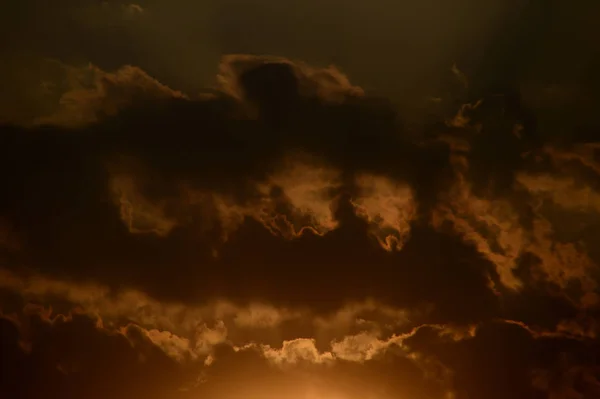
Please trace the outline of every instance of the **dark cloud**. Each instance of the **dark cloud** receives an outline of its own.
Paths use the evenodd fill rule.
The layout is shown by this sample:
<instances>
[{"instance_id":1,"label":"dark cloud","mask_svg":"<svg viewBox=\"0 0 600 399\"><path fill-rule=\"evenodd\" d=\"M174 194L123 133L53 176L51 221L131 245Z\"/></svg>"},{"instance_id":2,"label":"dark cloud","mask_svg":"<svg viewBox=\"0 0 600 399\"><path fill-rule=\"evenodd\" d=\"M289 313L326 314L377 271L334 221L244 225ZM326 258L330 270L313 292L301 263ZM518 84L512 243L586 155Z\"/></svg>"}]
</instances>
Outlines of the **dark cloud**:
<instances>
[{"instance_id":1,"label":"dark cloud","mask_svg":"<svg viewBox=\"0 0 600 399\"><path fill-rule=\"evenodd\" d=\"M221 54L231 53L276 54L318 65L338 64L350 74L355 82L392 96L419 117L429 114L428 97L443 98L446 111L454 106L449 67L455 62L473 78L470 88L475 99L483 92L507 89L515 79L527 79L527 100L534 104L553 98L562 103L561 112L582 115L578 110L587 94L572 98L573 89L588 93L598 61L595 41L598 31L593 16L599 12L595 1L585 0L573 5L558 1L492 0L483 5L473 0L461 0L449 5L433 0L416 3L379 0L349 7L340 1L321 2L292 0L283 5L271 0L256 0L251 3L238 0L196 2L192 0L103 1L62 1L51 5L41 0L10 1L2 20L3 35L11 38L2 48L7 54L61 59L70 63L91 62L103 69L111 70L127 64L137 65L166 84L189 93L198 91L213 83L215 67ZM2 77L3 86L12 88L19 69L10 68ZM556 119L553 114L546 114L549 128Z\"/></svg>"},{"instance_id":2,"label":"dark cloud","mask_svg":"<svg viewBox=\"0 0 600 399\"><path fill-rule=\"evenodd\" d=\"M123 283L170 295L178 292L203 298L212 295L255 297L302 303L306 291L314 291L314 304L373 295L422 302L446 295L443 281L430 280L430 270L451 269L465 285L461 288L485 294L485 275L490 268L470 245L427 228L428 210L438 192L451 183L448 146L418 144L403 135L390 105L364 96L336 70L317 70L287 62L267 62L251 57L232 57L223 61L237 66L240 76L223 73L225 87L238 86L239 99L219 95L205 99L188 100L133 69L102 76L76 104L90 113L87 127L66 132L56 126L31 129L5 128L6 170L20 170L5 177L10 190L24 192L26 201L6 197L5 212L28 249L22 251L23 262L45 271L97 277L111 284ZM416 278L429 286L427 297L411 294L410 281ZM430 242L446 255L419 256ZM191 282L189 288L163 283L179 280L183 272ZM277 283L291 274L296 280L295 288ZM375 276L372 284L365 284L363 274L369 269ZM112 110L100 123L93 123L107 106ZM149 93L141 103L131 93ZM298 239L282 246L280 236ZM231 273L242 264L250 272ZM377 241L393 253L381 252ZM165 268L171 261L179 265L175 268ZM255 67L238 67L245 62ZM456 250L462 255L448 256Z\"/></svg>"},{"instance_id":3,"label":"dark cloud","mask_svg":"<svg viewBox=\"0 0 600 399\"><path fill-rule=\"evenodd\" d=\"M70 398L89 397L94 398L143 396L160 398L177 389L179 376L177 364L156 347L145 337L112 333L103 329L99 322L82 315L57 316L52 318L46 313L28 311L18 323L2 317L3 365L1 391L7 397L32 398L48 395Z\"/></svg>"},{"instance_id":4,"label":"dark cloud","mask_svg":"<svg viewBox=\"0 0 600 399\"><path fill-rule=\"evenodd\" d=\"M250 7L235 0L192 6L184 1L169 6L161 1L45 4L29 2L44 13L33 15L17 4L11 5L12 20L2 26L19 38L2 52L7 61L0 68L7 89L0 96L0 290L2 357L0 396L12 398L49 396L183 398L205 397L392 398L595 398L599 392L598 357L600 169L594 73L570 64L593 64L596 55L585 46L545 45L558 27L576 27L564 40L595 31L581 13L571 15L555 2L498 2L465 14L466 0L446 10L432 2L421 5L394 5L378 0L368 5L290 3L286 8L259 1ZM308 46L307 38L320 38L320 45ZM247 54L220 55L219 49ZM330 21L352 22L352 29ZM551 71L569 71L569 78ZM264 52L283 56L250 55Z\"/></svg>"},{"instance_id":5,"label":"dark cloud","mask_svg":"<svg viewBox=\"0 0 600 399\"><path fill-rule=\"evenodd\" d=\"M317 350L312 339L297 338L276 346L230 341L213 341L212 349L205 351L185 338L165 331L149 330L134 324L118 325L76 312L64 317L39 308L29 308L18 318L2 318L3 361L12 366L3 368L2 393L34 398L47 392L68 397L126 397L131 394L152 397L234 397L323 396L355 398L373 395L388 397L407 395L418 398L521 397L594 397L599 387L596 362L599 346L594 339L564 332L533 331L522 323L511 321L493 321L465 328L437 325L421 326L407 333L386 338L365 332L332 341L328 349ZM181 357L187 351L189 356L194 350L200 357Z\"/></svg>"},{"instance_id":6,"label":"dark cloud","mask_svg":"<svg viewBox=\"0 0 600 399\"><path fill-rule=\"evenodd\" d=\"M544 162L558 162L546 174L565 163L556 152L541 151L539 145L525 138L535 132L520 125L517 118L494 113L498 126L478 111L483 104L463 111L458 127L438 127L437 138L423 142L404 130L390 104L365 95L336 69L318 69L281 59L234 56L224 59L220 76L224 92L191 99L157 82L140 70L129 66L111 74L91 67L82 72L71 68L69 74L91 73L89 85L80 89L78 77L61 97L73 99L52 115L30 123L62 125L31 128L5 127L5 182L11 192L24 192L25 201L9 196L4 199L7 222L26 245L21 261L49 271L95 277L114 285L117 281L170 295L171 287L185 296L197 291L196 297L237 294L289 301L316 286L314 301L321 302L331 295L341 298L378 296L393 300L439 303L456 308L441 311L466 314L461 305L448 303L454 289L489 299L477 315L497 313L492 285L499 283L512 289L521 285L514 272L523 254L535 256L550 281L561 286L578 280L583 292L575 295L592 295L596 285L585 273L596 262L581 251L586 242L567 237L554 244L555 227L548 212L537 208L549 184L564 184L539 175ZM298 293L290 296L290 288L271 283L291 273L296 277ZM597 213L594 193L576 204ZM190 287L162 283L179 279L177 270L189 277ZM362 277L365 269L379 276L370 286ZM592 161L581 165L593 180L597 176ZM556 268L572 259L577 261L568 274ZM240 263L253 273L230 274ZM448 275L437 282L431 275L447 269ZM279 236L297 239L281 248ZM556 206L569 211L573 206L555 201ZM419 293L410 293L416 278ZM175 262L179 267L164 269L164 265ZM504 159L492 157L500 148ZM381 252L376 241L391 253Z\"/></svg>"},{"instance_id":7,"label":"dark cloud","mask_svg":"<svg viewBox=\"0 0 600 399\"><path fill-rule=\"evenodd\" d=\"M594 359L597 355L598 343L589 339L544 332L534 332L521 323L504 321L480 324L468 337L459 340L435 328L423 328L405 341L406 345L425 356L432 356L454 372L453 379L457 389L456 397L472 397L503 398L508 396L517 398L576 397L593 397L598 387L597 372ZM570 372L586 376L579 382L569 376ZM570 362L569 366L564 366L565 362Z\"/></svg>"}]
</instances>

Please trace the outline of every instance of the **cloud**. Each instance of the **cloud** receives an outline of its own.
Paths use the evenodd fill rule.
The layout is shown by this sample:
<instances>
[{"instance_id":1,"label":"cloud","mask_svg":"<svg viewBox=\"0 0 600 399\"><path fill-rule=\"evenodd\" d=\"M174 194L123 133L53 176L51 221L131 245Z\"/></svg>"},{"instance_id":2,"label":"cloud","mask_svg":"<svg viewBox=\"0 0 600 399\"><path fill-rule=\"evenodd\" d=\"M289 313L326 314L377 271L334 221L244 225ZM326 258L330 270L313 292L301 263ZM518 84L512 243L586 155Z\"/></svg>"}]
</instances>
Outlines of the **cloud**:
<instances>
[{"instance_id":1,"label":"cloud","mask_svg":"<svg viewBox=\"0 0 600 399\"><path fill-rule=\"evenodd\" d=\"M544 385L540 383L543 379L542 375L552 375L557 381L564 378L563 371L557 364L567 351L577 363L580 368L592 373L594 369L585 354L598 350L594 341L570 338L561 334L533 331L521 323L509 321L497 321L490 324L484 324L477 327L472 334L458 341L442 339L435 344L431 339L432 330L425 328L406 340L406 344L426 357L436 352L435 358L439 360L447 367L453 371L453 380L457 383L461 381L462 390L454 391L458 398L471 396L497 398L504 397L509 394L514 397L531 397L537 394L543 397L559 397L563 388L558 385ZM575 388L571 385L569 388L583 397L593 392L593 383L587 387Z\"/></svg>"},{"instance_id":2,"label":"cloud","mask_svg":"<svg viewBox=\"0 0 600 399\"><path fill-rule=\"evenodd\" d=\"M144 197L140 194L133 179L125 175L113 177L109 184L117 205L119 207L121 218L131 233L153 233L159 236L164 236L169 234L176 224L175 220L169 220L165 215L160 205L155 205L147 202Z\"/></svg>"},{"instance_id":3,"label":"cloud","mask_svg":"<svg viewBox=\"0 0 600 399\"><path fill-rule=\"evenodd\" d=\"M373 225L372 233L376 236L381 246L387 250L400 249L409 236L411 222L416 216L416 206L410 186L400 186L383 177L367 175L359 175L356 183L361 193L354 202L358 213Z\"/></svg>"},{"instance_id":4,"label":"cloud","mask_svg":"<svg viewBox=\"0 0 600 399\"><path fill-rule=\"evenodd\" d=\"M262 349L264 356L271 361L277 364L290 363L294 364L299 362L322 363L332 359L331 354L327 352L322 354L317 351L314 340L310 339L300 338L289 341L284 341L281 349L274 349L268 346L263 348Z\"/></svg>"},{"instance_id":5,"label":"cloud","mask_svg":"<svg viewBox=\"0 0 600 399\"><path fill-rule=\"evenodd\" d=\"M387 103L374 101L348 82L339 71L319 70L278 57L226 56L221 63L221 94L193 99L166 87L132 66L111 74L91 67L91 86L75 104L86 109L88 127L70 135L57 135L63 156L45 155L49 167L43 172L26 168L27 179L39 178L29 196L40 200L19 214L19 202L7 204L6 215L49 215L50 203L68 210L77 201L81 216L33 227L21 220L8 220L22 227L29 249L46 246L48 251L62 253L64 268L75 261L69 243L90 234L89 226L97 226L98 240L85 240L88 250L98 253L97 266L139 258L141 250L150 263L189 262L188 273L197 261L216 270L234 259L221 258L226 251L254 252L233 238L248 234L262 224L275 238L263 236L265 248L279 242L277 237L298 240L298 246L328 246L335 241L342 243L344 230L362 238L365 248L371 245L364 237L372 236L383 249L398 251L398 261L413 252L426 250L426 240L406 252L402 248L421 239L412 237L415 228L425 230L434 210L434 225L440 234L446 234L444 224L450 222L477 264L480 254L495 267L491 271L486 263L473 271L486 285L479 289L499 293L497 285L519 290L523 285L516 273L524 254L535 254L547 279L564 287L575 279L583 283L587 302L591 300L595 284L585 273L597 263L583 255L578 243L566 242L554 246L556 228L545 212L536 211L537 201L548 192L535 188L524 169L536 165L516 161L503 170L495 158L485 158L491 149L479 136L497 140L518 158L521 154L520 139L488 130L479 106L463 110L472 114L463 125L443 128L438 139L423 143L406 134L396 122L396 115ZM501 194L482 188L478 172L488 169L491 183L504 182ZM517 209L515 200L522 194L514 182L528 186L530 198ZM255 285L273 271L278 259L269 267L262 258L263 276L257 275ZM62 180L66 188L53 194L43 185ZM382 290L378 282L365 291L366 297ZM169 251L176 247L181 260L167 260ZM43 230L53 231L57 243L50 245ZM79 70L62 66L72 73L74 82L81 81ZM432 294L418 294L415 300L423 305ZM329 275L332 280L348 271L343 267ZM594 164L589 152L576 158L589 160L583 166ZM13 130L11 134L22 139L29 132ZM114 226L116 212L126 230ZM194 122L201 126L199 133L188 130ZM41 264L55 256L39 254ZM106 216L96 220L85 219L101 212ZM525 222L526 213L534 212L535 220ZM88 196L76 201L83 186ZM257 115L247 105L264 109ZM80 261L87 262L88 255L82 250ZM277 288L263 290L269 298ZM563 274L567 262L573 273ZM101 248L123 248L113 253ZM322 245L312 240L323 235ZM200 243L198 250L192 247L193 240ZM149 241L156 252L147 251Z\"/></svg>"},{"instance_id":6,"label":"cloud","mask_svg":"<svg viewBox=\"0 0 600 399\"><path fill-rule=\"evenodd\" d=\"M124 7L127 11L127 12L135 14L139 14L144 12L144 10L141 5L136 4L132 3L124 6Z\"/></svg>"},{"instance_id":7,"label":"cloud","mask_svg":"<svg viewBox=\"0 0 600 399\"><path fill-rule=\"evenodd\" d=\"M160 302L139 291L130 289L114 292L107 287L95 284L84 285L53 279L38 275L22 276L0 268L2 279L1 289L18 295L26 302L43 303L60 308L68 304L66 311L76 307L93 317L100 317L106 325L113 323L136 323L152 341L174 341L174 345L193 348L197 356L210 353L211 348L231 339L241 340L235 343L242 346L250 343L253 336L274 330L279 331L280 338L290 334L295 334L294 330L300 326L309 327L306 333L318 336L320 343L328 343L337 337L357 331L376 328L399 329L409 324L407 311L372 301L348 303L330 314L318 314L307 308L287 308L259 302L252 302L242 306L225 300L194 304L177 302ZM17 304L13 311L21 312Z\"/></svg>"},{"instance_id":8,"label":"cloud","mask_svg":"<svg viewBox=\"0 0 600 399\"><path fill-rule=\"evenodd\" d=\"M587 181L581 181L581 188L577 189L575 181L582 178L580 170L584 168L592 179L597 178L593 156L593 145L581 145L575 151L544 148L528 161L530 170L537 168L545 162L554 163L558 170L552 168L545 174L526 172L526 165L517 166L518 172L509 172L510 190L499 195L494 193L495 188L490 184L484 189L477 188L472 171L473 166L471 158L479 149L460 138L447 138L454 146L454 168L456 179L454 185L446 195L448 200L440 203L433 217L434 224L440 228L448 222L495 265L499 280L506 288L519 289L523 286L516 271L523 266L523 261L527 254L533 255L538 261L536 267L542 272L533 278L551 282L564 288L576 281L582 289L573 300L584 303L595 302L597 284L594 279L590 279L591 271L598 268L597 260L591 259L585 250L586 240L558 233L564 223L556 220L557 208L564 212L584 212L591 218L595 212L593 186ZM470 123L470 119L464 119L465 124L459 125L486 134L480 125ZM565 166L570 160L580 163L579 171ZM523 152L521 157L526 158L531 154ZM526 196L518 193L523 189L527 191Z\"/></svg>"},{"instance_id":9,"label":"cloud","mask_svg":"<svg viewBox=\"0 0 600 399\"><path fill-rule=\"evenodd\" d=\"M382 350L388 343L380 340L376 337L368 333L364 332L356 335L344 337L341 341L333 342L332 345L332 351L336 358L344 360L362 362L360 361L370 360Z\"/></svg>"},{"instance_id":10,"label":"cloud","mask_svg":"<svg viewBox=\"0 0 600 399\"><path fill-rule=\"evenodd\" d=\"M67 85L64 92L60 94L58 102L59 107L54 114L39 119L33 122L39 124L56 124L66 126L76 126L97 121L99 117L114 115L121 109L130 105L138 98L145 100L183 97L181 93L170 89L149 76L141 69L131 66L125 66L112 73L105 72L91 65L83 68L74 68L64 65L59 65L59 68L64 68Z\"/></svg>"},{"instance_id":11,"label":"cloud","mask_svg":"<svg viewBox=\"0 0 600 399\"><path fill-rule=\"evenodd\" d=\"M285 236L292 237L302 234L303 228L310 227L317 235L321 235L336 228L337 224L332 211L333 201L341 185L339 172L333 169L306 164L296 161L293 158L287 161L287 168L277 172L269 178L269 186L258 188L266 194L271 193L277 188L281 189L283 196L292 208L298 213L301 219L303 215L308 218L308 226L302 226L293 220L285 220L281 222L290 224L290 233L285 230L281 231L277 221L278 215L271 214L277 212L277 205L270 205L271 211L267 210L267 215L262 216L264 222L268 227L279 231Z\"/></svg>"},{"instance_id":12,"label":"cloud","mask_svg":"<svg viewBox=\"0 0 600 399\"><path fill-rule=\"evenodd\" d=\"M460 107L454 119L441 118L433 127L406 127L391 102L371 96L335 68L316 68L284 58L234 55L221 60L218 90L196 96L174 91L135 66L107 71L97 67L77 68L60 63L52 64L63 85L55 94L59 105L2 127L0 174L7 194L0 199L3 239L0 287L7 352L18 366L2 383L2 389L20 397L70 392L77 396L212 397L330 396L348 399L360 397L395 398L531 397L594 392L598 380L588 353L596 353L598 299L597 204L597 144L540 145L531 126L490 98ZM9 379L38 381L29 388L8 383Z\"/></svg>"},{"instance_id":13,"label":"cloud","mask_svg":"<svg viewBox=\"0 0 600 399\"><path fill-rule=\"evenodd\" d=\"M154 344L160 348L170 357L182 363L187 358L195 359L197 356L195 352L190 348L190 342L188 339L177 336L167 331L161 331L154 329L143 332Z\"/></svg>"},{"instance_id":14,"label":"cloud","mask_svg":"<svg viewBox=\"0 0 600 399\"><path fill-rule=\"evenodd\" d=\"M0 119L3 123L17 123L27 125L58 125L68 127L77 127L96 122L107 116L113 115L136 102L185 97L182 93L171 89L151 77L140 68L128 65L119 68L111 72L107 72L93 65L73 66L51 59L43 59L33 63L37 69L36 73L28 77L27 85L38 85L29 91L30 96L19 103L8 104L1 110Z\"/></svg>"},{"instance_id":15,"label":"cloud","mask_svg":"<svg viewBox=\"0 0 600 399\"><path fill-rule=\"evenodd\" d=\"M241 390L254 390L267 378L303 380L307 389L313 389L319 371L313 368L319 366L334 367L337 361L363 362L384 351L383 347L370 347L367 332L330 342L331 351L318 350L316 339L303 338L285 339L277 345L262 344L252 341L232 341L236 337L228 334L228 329L279 329L278 325L261 321L248 325L247 316L267 307L240 309L225 303L210 305L205 309L227 321L217 321L212 328L203 323L198 312L190 316L199 324L194 331L186 331L181 327L190 323L167 304L155 305L140 303L146 318L137 318L134 308L126 308L123 297L105 307L98 308L83 295L92 291L90 286L76 303L77 285L71 291L51 289L52 283L48 282L42 288L40 284L33 285L29 290L16 290L28 299L39 301L60 303L66 299L79 309L62 314L37 306L30 306L1 318L7 330L19 330L10 347L27 364L25 369L10 369L17 373L38 372L50 377L50 370L63 380L52 386L37 384L29 391L19 391L22 397L34 397L45 389L56 394L95 388L89 384L79 387L77 381L90 373L101 372L107 386L89 395L113 394L117 397L134 394L161 395L170 392L201 394L220 378L213 375L226 372L221 378L249 385ZM350 305L347 309L342 309L336 314L348 314L368 310L377 312L378 307L374 303ZM171 325L181 332L177 334L164 329L164 314L179 322ZM244 373L249 372L260 378L256 382L236 372L241 366ZM112 367L113 362L119 362L124 368L108 372L104 367ZM322 323L335 326L339 317L330 320L318 319ZM285 386L283 391L275 386L276 393L292 392L292 386ZM305 325L311 316L305 313L298 322ZM308 367L309 374L299 373L298 367ZM364 324L365 319L351 321L358 327ZM10 343L5 340L14 335L3 333L4 346ZM144 384L136 383L138 377L150 379ZM53 350L43 353L42 343ZM390 314L401 314L398 310L387 309ZM68 345L68 339L76 339L76 345ZM15 375L18 381L25 379L26 375ZM326 377L332 381L340 381L334 375ZM348 326L343 323L337 331L341 332ZM224 361L232 364L223 369L221 365ZM269 390L264 390L258 395L269 395ZM228 317L229 312L235 312L235 318ZM243 360L249 356L253 359L248 363ZM94 345L93 353L87 345ZM61 286L68 288L70 284L65 283ZM376 316L371 323L378 323ZM120 316L114 312L120 308ZM17 284L13 276L13 287ZM10 388L3 384L2 389ZM122 389L116 390L119 383ZM356 345L357 340L363 344Z\"/></svg>"},{"instance_id":16,"label":"cloud","mask_svg":"<svg viewBox=\"0 0 600 399\"><path fill-rule=\"evenodd\" d=\"M218 81L223 91L235 97L251 100L255 99L252 89L262 89L252 86L252 80L259 78L260 71L277 66L282 72L287 70L291 75L297 79L297 90L303 95L309 97L316 97L324 101L336 103L342 102L348 97L365 95L363 89L350 83L349 79L333 65L326 68L315 68L301 62L293 62L283 57L267 56L256 56L240 54L224 56L219 67Z\"/></svg>"},{"instance_id":17,"label":"cloud","mask_svg":"<svg viewBox=\"0 0 600 399\"><path fill-rule=\"evenodd\" d=\"M34 285L28 290L16 289L30 300L53 302L48 291L81 307L66 314L56 314L37 305L2 317L3 345L19 367L11 368L14 381L23 381L29 372L55 379L52 386L41 382L35 385L2 385L3 392L15 392L23 397L34 397L45 389L56 394L71 392L77 394L92 389L90 396L111 394L121 397L133 394L142 394L157 398L163 395L214 395L218 386L228 380L223 395L234 398L245 393L266 397L272 395L312 393L354 398L364 395L383 395L410 394L418 398L445 398L449 395L459 398L481 395L500 397L508 393L521 397L543 392L554 396L569 391L583 395L592 394L597 387L592 359L598 348L596 339L582 335L573 335L564 328L556 331L533 329L520 322L501 320L470 325L421 325L390 335L381 334L392 314L401 327L406 322L402 312L372 303L350 305L336 312L330 320L314 319L317 325L337 326L338 337L330 341L327 349L321 349L314 338L283 339L279 344L263 344L258 341L233 341L228 328L261 328L269 330L281 328L274 324L240 322L252 308L237 308L225 303L208 305L203 314L211 313L229 320L216 322L212 327L202 324L187 333L181 328L190 322L174 311L174 305L137 301L146 317L136 319L135 309L124 307L125 296L118 297L105 308L95 308L92 302L74 301L75 297L68 298L69 291L76 293L77 285L64 282L63 287L72 286L72 290L49 289L53 284ZM172 324L182 335L151 327L162 325L165 314L178 322ZM104 386L80 385L83 378L95 378L93 373L102 373ZM184 306L195 322L202 323L201 313ZM357 333L344 332L348 321L363 329ZM585 385L574 386L574 375L585 375ZM373 318L366 324L364 312L374 312L384 318ZM308 314L298 316L305 325ZM79 295L95 292L89 287ZM116 317L115 309L121 309L122 317ZM146 383L137 382L137 378L146 379ZM12 281L8 274L2 281ZM229 312L238 314L228 319ZM340 315L357 315L362 312L362 317ZM14 288L17 279L12 277Z\"/></svg>"},{"instance_id":18,"label":"cloud","mask_svg":"<svg viewBox=\"0 0 600 399\"><path fill-rule=\"evenodd\" d=\"M126 336L105 330L88 317L72 314L67 317L59 316L52 318L41 312L31 312L25 323L15 324L2 317L2 344L9 352L3 352L3 361L9 361L13 366L9 376L4 370L1 387L3 395L26 398L49 394L58 394L67 397L104 397L108 395L114 397L126 397L133 394L159 398L177 388L177 366L161 351L156 351L151 343L140 336L138 341L129 340ZM18 328L25 335L20 337L27 342L27 350L23 350L19 346L14 333ZM11 377L10 382L5 377Z\"/></svg>"},{"instance_id":19,"label":"cloud","mask_svg":"<svg viewBox=\"0 0 600 399\"><path fill-rule=\"evenodd\" d=\"M221 347L213 356L211 362L187 363L186 369L176 366L166 355L183 363L182 353L189 353L189 345L186 340L165 332L146 331L131 324L120 332L83 315L55 316L31 309L27 318L17 322L2 318L3 346L13 352L11 359L23 366L10 369L18 381L26 376L20 372L54 373L53 384L39 383L30 387L31 391L12 391L31 398L44 389L54 393L81 392L85 389L93 397L111 393L119 397L132 394L143 394L157 397L170 394L185 397L201 394L212 396L223 382L229 381L220 392L227 397L237 397L245 393L265 397L284 394L301 396L307 392L354 398L363 395L378 395L411 394L417 398L453 396L459 398L481 395L497 397L510 393L519 397L545 392L550 395L558 395L568 391L582 395L592 394L597 387L590 350L598 350L593 341L570 338L559 333L534 332L520 323L501 321L480 325L466 335L445 326L423 326L399 337L383 341L365 333L347 337L332 343L331 352L318 352L313 340L300 338L283 342L279 349L269 346ZM93 378L93 369L103 373L103 386L80 385L81 378ZM574 384L574 375L583 375L585 383L577 388ZM19 349L18 336L29 344L27 350ZM136 378L148 378L145 383L138 383Z\"/></svg>"}]
</instances>

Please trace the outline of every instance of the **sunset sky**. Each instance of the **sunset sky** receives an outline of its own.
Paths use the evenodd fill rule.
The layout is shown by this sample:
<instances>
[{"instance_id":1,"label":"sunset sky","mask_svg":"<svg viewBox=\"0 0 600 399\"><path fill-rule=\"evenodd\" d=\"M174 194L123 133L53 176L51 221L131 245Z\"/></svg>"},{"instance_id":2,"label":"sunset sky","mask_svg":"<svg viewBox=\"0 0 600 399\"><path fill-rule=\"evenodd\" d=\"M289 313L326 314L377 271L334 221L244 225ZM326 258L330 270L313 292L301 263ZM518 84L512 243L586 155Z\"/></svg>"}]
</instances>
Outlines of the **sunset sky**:
<instances>
[{"instance_id":1,"label":"sunset sky","mask_svg":"<svg viewBox=\"0 0 600 399\"><path fill-rule=\"evenodd\" d=\"M141 0L137 2L85 0L9 0L0 12L0 335L0 399L600 399L600 24L600 2L544 0L369 0Z\"/></svg>"}]
</instances>

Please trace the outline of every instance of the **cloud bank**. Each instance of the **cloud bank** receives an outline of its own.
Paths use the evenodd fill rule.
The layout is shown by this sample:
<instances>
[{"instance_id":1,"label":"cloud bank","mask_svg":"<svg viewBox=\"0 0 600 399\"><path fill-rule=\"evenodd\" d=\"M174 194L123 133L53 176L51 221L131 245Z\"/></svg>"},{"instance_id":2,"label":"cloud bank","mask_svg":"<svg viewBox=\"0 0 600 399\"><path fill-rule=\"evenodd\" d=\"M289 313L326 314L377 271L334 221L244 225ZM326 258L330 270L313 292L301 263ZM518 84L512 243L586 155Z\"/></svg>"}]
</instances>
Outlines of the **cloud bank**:
<instances>
[{"instance_id":1,"label":"cloud bank","mask_svg":"<svg viewBox=\"0 0 600 399\"><path fill-rule=\"evenodd\" d=\"M0 392L7 397L178 398L206 397L391 398L593 398L600 393L598 330L598 232L600 207L598 142L577 135L549 141L531 122L529 108L517 102L498 104L491 96L455 108L455 114L414 130L388 99L372 96L335 67L319 68L280 57L229 55L220 60L217 89L194 94L172 89L136 66L126 66L110 70L49 62L54 78L46 82L53 91L52 106L2 113L0 171L5 194L0 199L0 271L2 358ZM126 9L130 13L147 13L143 6Z\"/></svg>"}]
</instances>

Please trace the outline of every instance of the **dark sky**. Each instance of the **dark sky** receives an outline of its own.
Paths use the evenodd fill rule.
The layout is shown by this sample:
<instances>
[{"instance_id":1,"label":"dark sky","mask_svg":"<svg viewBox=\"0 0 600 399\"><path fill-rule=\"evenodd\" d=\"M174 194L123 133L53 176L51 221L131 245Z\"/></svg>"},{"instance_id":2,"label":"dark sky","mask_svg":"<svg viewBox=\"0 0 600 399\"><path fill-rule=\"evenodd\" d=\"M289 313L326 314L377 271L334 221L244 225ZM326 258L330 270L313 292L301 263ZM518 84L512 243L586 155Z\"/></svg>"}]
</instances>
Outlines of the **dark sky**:
<instances>
[{"instance_id":1,"label":"dark sky","mask_svg":"<svg viewBox=\"0 0 600 399\"><path fill-rule=\"evenodd\" d=\"M600 399L600 249L600 78L599 5L589 1L519 0L397 1L151 0L138 2L9 0L0 17L0 164L0 398L357 399Z\"/></svg>"}]
</instances>

